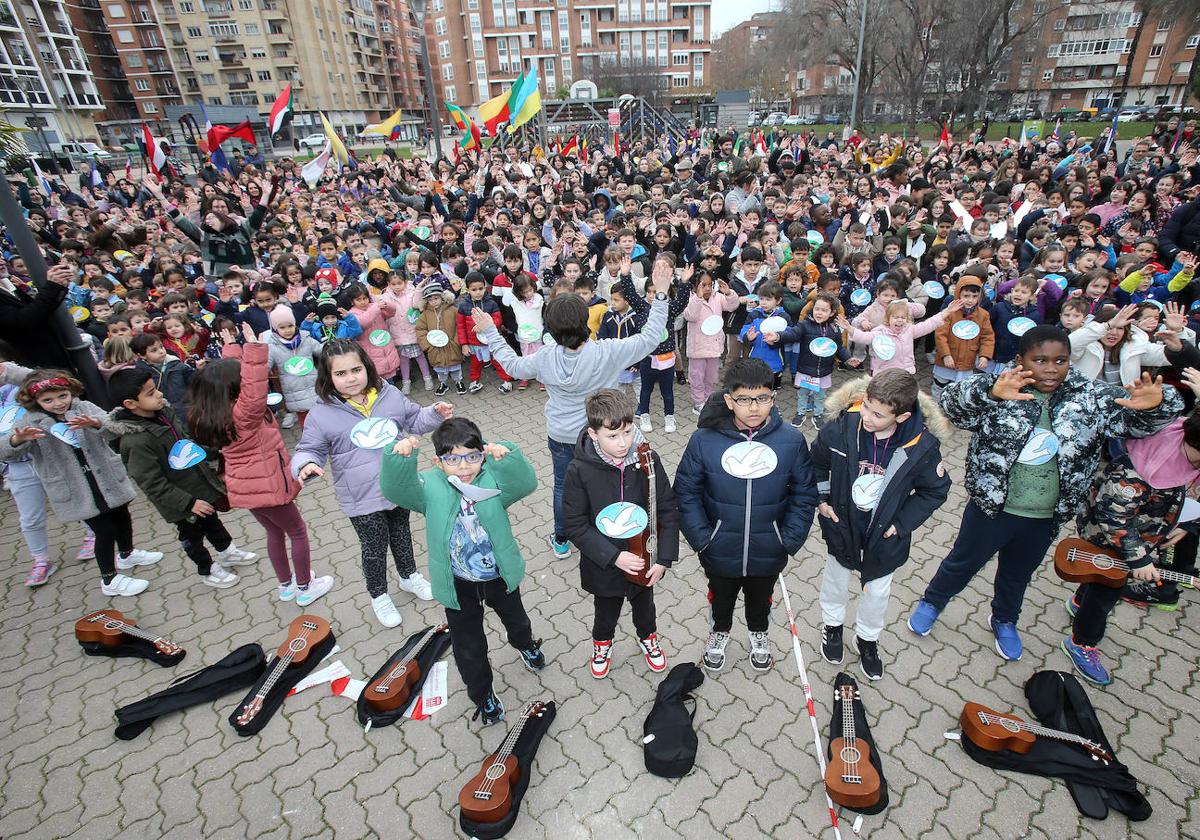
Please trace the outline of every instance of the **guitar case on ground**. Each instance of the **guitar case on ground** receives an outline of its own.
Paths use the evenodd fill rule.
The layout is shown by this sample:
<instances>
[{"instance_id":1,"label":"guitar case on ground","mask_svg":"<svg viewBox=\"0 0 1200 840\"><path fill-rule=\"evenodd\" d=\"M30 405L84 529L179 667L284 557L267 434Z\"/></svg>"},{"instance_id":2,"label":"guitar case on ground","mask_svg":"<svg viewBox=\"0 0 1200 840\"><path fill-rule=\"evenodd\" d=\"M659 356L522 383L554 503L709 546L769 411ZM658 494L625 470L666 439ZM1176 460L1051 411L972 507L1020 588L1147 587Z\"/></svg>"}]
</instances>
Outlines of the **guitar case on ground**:
<instances>
[{"instance_id":1,"label":"guitar case on ground","mask_svg":"<svg viewBox=\"0 0 1200 840\"><path fill-rule=\"evenodd\" d=\"M298 683L316 669L322 659L328 655L337 642L331 630L325 639L315 645L303 661L287 669L282 676L266 695L261 710L244 726L238 723L237 718L243 707L253 700L259 688L278 661L278 656L273 656L242 700L237 705L228 718L230 723L240 736L248 736L258 733L269 721L282 705L289 691Z\"/></svg>"},{"instance_id":2,"label":"guitar case on ground","mask_svg":"<svg viewBox=\"0 0 1200 840\"><path fill-rule=\"evenodd\" d=\"M149 660L163 667L173 667L180 663L186 655L186 651L182 649L176 654L164 654L151 641L129 636L126 640L114 645L107 645L97 642L79 642L84 653L89 656L97 656L115 658L140 658Z\"/></svg>"},{"instance_id":3,"label":"guitar case on ground","mask_svg":"<svg viewBox=\"0 0 1200 840\"><path fill-rule=\"evenodd\" d=\"M1152 806L1138 788L1139 782L1115 756L1115 751L1106 736L1083 687L1073 675L1056 671L1039 671L1025 683L1025 692L1032 714L1046 727L1076 734L1102 745L1115 758L1107 764L1094 759L1085 751L1075 746L1048 738L1039 738L1025 755L1010 750L992 751L982 749L963 737L960 742L968 755L979 763L999 769L1062 778L1066 783L1080 814L1096 819L1105 819L1112 808L1124 814L1132 821L1143 821L1152 814Z\"/></svg>"},{"instance_id":4,"label":"guitar case on ground","mask_svg":"<svg viewBox=\"0 0 1200 840\"><path fill-rule=\"evenodd\" d=\"M646 768L652 774L666 778L681 778L693 769L698 749L698 739L694 728L695 700L693 693L704 681L704 674L694 663L686 662L675 665L659 685L655 700L643 726L643 749Z\"/></svg>"},{"instance_id":5,"label":"guitar case on ground","mask_svg":"<svg viewBox=\"0 0 1200 840\"><path fill-rule=\"evenodd\" d=\"M860 808L853 808L843 805L838 807L868 815L874 815L883 811L889 805L888 784L881 765L880 752L873 738L861 700L853 700L853 714L856 738L865 742L869 748L869 759L880 779L880 796L876 805ZM838 697L842 686L852 686L858 693L858 685L854 677L844 672L840 672L836 675L833 690L835 697L832 709L830 724L828 728L825 748L827 761L832 760L831 748L834 740L843 737L843 704L847 702Z\"/></svg>"},{"instance_id":6,"label":"guitar case on ground","mask_svg":"<svg viewBox=\"0 0 1200 840\"><path fill-rule=\"evenodd\" d=\"M512 789L512 806L506 818L494 823L480 823L467 819L459 808L459 821L461 829L470 837L480 840L495 840L504 836L511 830L519 815L520 806L531 781L532 764L541 741L556 716L556 704L552 701L547 701L541 713L529 719L517 740L513 750L520 768L520 775Z\"/></svg>"},{"instance_id":7,"label":"guitar case on ground","mask_svg":"<svg viewBox=\"0 0 1200 840\"><path fill-rule=\"evenodd\" d=\"M265 655L260 645L253 643L239 647L214 664L178 678L165 689L141 700L116 709L117 724L115 736L123 740L133 739L150 727L159 717L213 700L243 688L257 681L265 670Z\"/></svg>"},{"instance_id":8,"label":"guitar case on ground","mask_svg":"<svg viewBox=\"0 0 1200 840\"><path fill-rule=\"evenodd\" d=\"M414 660L420 668L420 677L411 689L411 697L397 709L385 712L375 710L366 701L367 688L361 692L356 702L356 712L359 723L364 726L370 721L372 728L391 725L402 717L409 706L412 698L420 696L425 682L434 664L442 658L451 646L450 632L442 632L434 635L429 641L425 648ZM426 627L408 637L404 644L367 680L369 685L382 677L398 662L410 653L413 648L432 628Z\"/></svg>"}]
</instances>

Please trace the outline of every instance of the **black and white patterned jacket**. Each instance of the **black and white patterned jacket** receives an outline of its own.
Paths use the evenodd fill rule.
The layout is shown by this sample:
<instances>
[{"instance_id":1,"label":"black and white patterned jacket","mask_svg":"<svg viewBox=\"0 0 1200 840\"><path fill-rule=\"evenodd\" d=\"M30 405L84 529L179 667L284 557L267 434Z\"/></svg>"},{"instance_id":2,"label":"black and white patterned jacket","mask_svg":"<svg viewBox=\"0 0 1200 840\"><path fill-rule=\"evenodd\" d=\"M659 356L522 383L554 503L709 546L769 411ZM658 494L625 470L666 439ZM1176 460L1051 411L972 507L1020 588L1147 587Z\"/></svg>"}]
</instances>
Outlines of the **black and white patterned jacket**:
<instances>
[{"instance_id":1,"label":"black and white patterned jacket","mask_svg":"<svg viewBox=\"0 0 1200 840\"><path fill-rule=\"evenodd\" d=\"M1163 386L1164 399L1157 408L1144 411L1132 410L1116 404L1116 400L1128 396L1122 388L1088 379L1073 369L1050 399L1049 408L1052 428L1059 440L1058 456L1060 491L1053 518L1056 529L1072 519L1088 494L1107 437L1136 438L1146 437L1169 423L1183 409L1182 400L1173 387ZM952 384L943 389L939 403L952 424L973 433L968 450L965 485L972 501L991 518L1001 513L1007 497L1009 473L1040 417L1041 401L998 401L989 396L997 375L981 374Z\"/></svg>"}]
</instances>

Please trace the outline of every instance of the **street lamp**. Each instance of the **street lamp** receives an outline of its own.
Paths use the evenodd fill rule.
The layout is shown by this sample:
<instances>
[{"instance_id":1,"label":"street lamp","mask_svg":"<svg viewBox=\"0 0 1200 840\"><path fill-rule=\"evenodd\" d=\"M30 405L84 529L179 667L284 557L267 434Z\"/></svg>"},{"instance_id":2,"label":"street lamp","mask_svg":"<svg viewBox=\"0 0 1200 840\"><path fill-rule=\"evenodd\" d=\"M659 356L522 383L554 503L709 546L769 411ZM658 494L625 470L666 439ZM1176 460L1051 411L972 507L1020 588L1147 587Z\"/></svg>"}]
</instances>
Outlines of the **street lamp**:
<instances>
[{"instance_id":1,"label":"street lamp","mask_svg":"<svg viewBox=\"0 0 1200 840\"><path fill-rule=\"evenodd\" d=\"M432 126L436 155L439 159L442 155L440 123L433 84L432 73L425 27L426 0L410 0L409 5L420 34L420 41L422 70L425 77L425 96Z\"/></svg>"}]
</instances>

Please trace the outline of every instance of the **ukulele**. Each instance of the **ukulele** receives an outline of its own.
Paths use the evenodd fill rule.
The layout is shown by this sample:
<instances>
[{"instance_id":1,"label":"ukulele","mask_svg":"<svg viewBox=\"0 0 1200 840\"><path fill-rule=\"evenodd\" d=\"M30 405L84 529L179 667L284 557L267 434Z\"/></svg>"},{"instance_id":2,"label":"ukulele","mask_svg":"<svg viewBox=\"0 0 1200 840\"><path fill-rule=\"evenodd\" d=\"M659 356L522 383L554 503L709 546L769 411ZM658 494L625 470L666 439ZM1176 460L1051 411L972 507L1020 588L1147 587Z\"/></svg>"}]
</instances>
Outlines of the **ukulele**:
<instances>
[{"instance_id":1,"label":"ukulele","mask_svg":"<svg viewBox=\"0 0 1200 840\"><path fill-rule=\"evenodd\" d=\"M1090 753L1094 759L1107 763L1112 760L1112 755L1101 745L1076 734L1025 722L1013 715L1000 714L977 703L966 703L960 717L963 735L980 748L991 751L1009 750L1022 754L1028 753L1038 738L1049 738L1076 745Z\"/></svg>"},{"instance_id":2,"label":"ukulele","mask_svg":"<svg viewBox=\"0 0 1200 840\"><path fill-rule=\"evenodd\" d=\"M402 706L410 698L412 689L420 678L422 673L419 665L415 660L433 636L449 629L448 624L444 623L428 630L407 655L406 655L385 675L367 686L364 693L367 704L373 709L380 712L392 711Z\"/></svg>"},{"instance_id":3,"label":"ukulele","mask_svg":"<svg viewBox=\"0 0 1200 840\"><path fill-rule=\"evenodd\" d=\"M1116 552L1096 546L1080 538L1065 538L1056 546L1054 554L1054 566L1056 574L1062 579L1070 582L1098 584L1110 588L1117 588L1124 585L1130 573L1130 567ZM1200 588L1200 577L1163 569L1159 569L1161 580L1172 581L1193 589Z\"/></svg>"},{"instance_id":4,"label":"ukulele","mask_svg":"<svg viewBox=\"0 0 1200 840\"><path fill-rule=\"evenodd\" d=\"M183 652L182 648L163 637L149 633L138 628L135 622L127 619L119 612L110 608L92 613L76 622L74 629L77 640L82 643L97 643L110 647L126 642L129 637L143 639L150 642L163 655L174 656Z\"/></svg>"},{"instance_id":5,"label":"ukulele","mask_svg":"<svg viewBox=\"0 0 1200 840\"><path fill-rule=\"evenodd\" d=\"M331 632L330 624L324 619L305 613L293 620L289 626L288 638L277 650L277 661L250 702L246 704L236 719L239 725L245 726L261 711L267 695L289 668L305 661L311 649L325 640Z\"/></svg>"},{"instance_id":6,"label":"ukulele","mask_svg":"<svg viewBox=\"0 0 1200 840\"><path fill-rule=\"evenodd\" d=\"M628 581L641 586L649 586L649 570L657 562L658 550L657 540L658 534L656 487L656 470L649 442L642 442L637 449L638 463L636 468L646 473L648 480L648 525L647 529L629 539L627 551L645 559L643 567L638 572L622 572Z\"/></svg>"},{"instance_id":7,"label":"ukulele","mask_svg":"<svg viewBox=\"0 0 1200 840\"><path fill-rule=\"evenodd\" d=\"M526 705L519 719L512 728L499 750L487 758L479 771L462 789L459 796L459 805L464 816L469 820L480 823L496 823L508 816L512 808L512 788L521 776L518 760L513 751L521 733L529 719L542 714L545 704L538 700Z\"/></svg>"},{"instance_id":8,"label":"ukulele","mask_svg":"<svg viewBox=\"0 0 1200 840\"><path fill-rule=\"evenodd\" d=\"M826 769L824 781L830 799L842 806L854 809L866 808L877 804L881 795L881 780L870 760L870 749L866 742L857 740L854 716L854 700L860 696L856 688L850 685L844 685L835 693L835 701L842 700L842 737L833 740L831 747L832 757Z\"/></svg>"}]
</instances>

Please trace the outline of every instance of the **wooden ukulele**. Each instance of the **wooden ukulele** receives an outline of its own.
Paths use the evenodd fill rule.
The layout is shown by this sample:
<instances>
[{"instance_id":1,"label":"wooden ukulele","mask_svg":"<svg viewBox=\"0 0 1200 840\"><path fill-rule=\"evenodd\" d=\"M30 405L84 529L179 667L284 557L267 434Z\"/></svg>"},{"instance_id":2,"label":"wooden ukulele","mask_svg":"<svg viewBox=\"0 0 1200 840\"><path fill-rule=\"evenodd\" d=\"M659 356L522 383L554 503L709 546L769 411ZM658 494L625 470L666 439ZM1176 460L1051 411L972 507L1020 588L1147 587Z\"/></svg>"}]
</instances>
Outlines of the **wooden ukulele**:
<instances>
[{"instance_id":1,"label":"wooden ukulele","mask_svg":"<svg viewBox=\"0 0 1200 840\"><path fill-rule=\"evenodd\" d=\"M98 643L105 646L115 646L127 641L129 637L143 639L150 642L162 655L173 656L180 654L183 649L162 636L158 636L139 629L135 622L126 618L122 613L110 608L92 613L76 622L74 629L77 640L84 643Z\"/></svg>"},{"instance_id":2,"label":"wooden ukulele","mask_svg":"<svg viewBox=\"0 0 1200 840\"><path fill-rule=\"evenodd\" d=\"M1013 715L1001 714L976 703L966 703L960 717L963 735L978 747L990 751L1010 750L1021 754L1028 753L1038 738L1049 738L1076 745L1087 751L1096 759L1106 763L1112 760L1112 755L1099 744L1072 733L1025 722Z\"/></svg>"},{"instance_id":3,"label":"wooden ukulele","mask_svg":"<svg viewBox=\"0 0 1200 840\"><path fill-rule=\"evenodd\" d=\"M645 565L637 572L622 572L628 581L641 586L649 586L649 572L651 567L657 563L658 549L658 522L656 492L656 471L651 448L649 442L642 442L637 449L638 462L637 469L646 473L648 480L648 525L647 529L629 539L627 551L645 559Z\"/></svg>"},{"instance_id":4,"label":"wooden ukulele","mask_svg":"<svg viewBox=\"0 0 1200 840\"><path fill-rule=\"evenodd\" d=\"M513 754L516 744L528 720L533 717L540 716L545 706L542 701L535 701L526 705L519 719L512 728L499 750L487 758L479 771L462 789L459 796L459 805L464 816L471 821L481 823L496 823L508 816L512 808L512 788L520 778L520 770L517 757Z\"/></svg>"},{"instance_id":5,"label":"wooden ukulele","mask_svg":"<svg viewBox=\"0 0 1200 840\"><path fill-rule=\"evenodd\" d=\"M858 690L850 685L843 685L835 694L835 702L840 699L842 703L842 737L833 740L831 747L832 757L826 769L824 781L830 799L842 806L855 809L871 807L879 801L881 794L881 780L870 760L870 749L866 742L857 740L854 716L854 700L859 698Z\"/></svg>"},{"instance_id":6,"label":"wooden ukulele","mask_svg":"<svg viewBox=\"0 0 1200 840\"><path fill-rule=\"evenodd\" d=\"M244 726L252 720L262 709L266 697L289 668L305 661L312 648L324 641L329 635L331 630L329 623L323 619L307 613L293 620L289 627L287 640L277 650L277 661L250 702L245 705L236 719L238 724Z\"/></svg>"},{"instance_id":7,"label":"wooden ukulele","mask_svg":"<svg viewBox=\"0 0 1200 840\"><path fill-rule=\"evenodd\" d=\"M431 639L437 634L448 630L448 624L444 623L428 630L407 655L402 658L388 673L369 684L364 691L364 696L368 705L373 709L380 712L392 711L404 705L410 699L412 689L420 678L422 673L419 665L415 660Z\"/></svg>"},{"instance_id":8,"label":"wooden ukulele","mask_svg":"<svg viewBox=\"0 0 1200 840\"><path fill-rule=\"evenodd\" d=\"M1124 585L1130 573L1130 567L1116 552L1096 546L1080 538L1065 538L1056 546L1054 554L1054 566L1056 574L1062 579L1070 582L1098 584L1110 588L1117 588ZM1165 581L1172 581L1193 589L1199 588L1200 579L1195 576L1164 569L1158 569L1161 579Z\"/></svg>"}]
</instances>

